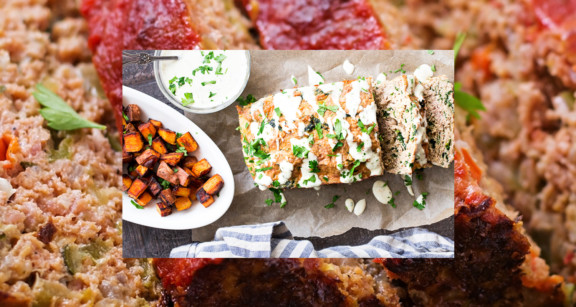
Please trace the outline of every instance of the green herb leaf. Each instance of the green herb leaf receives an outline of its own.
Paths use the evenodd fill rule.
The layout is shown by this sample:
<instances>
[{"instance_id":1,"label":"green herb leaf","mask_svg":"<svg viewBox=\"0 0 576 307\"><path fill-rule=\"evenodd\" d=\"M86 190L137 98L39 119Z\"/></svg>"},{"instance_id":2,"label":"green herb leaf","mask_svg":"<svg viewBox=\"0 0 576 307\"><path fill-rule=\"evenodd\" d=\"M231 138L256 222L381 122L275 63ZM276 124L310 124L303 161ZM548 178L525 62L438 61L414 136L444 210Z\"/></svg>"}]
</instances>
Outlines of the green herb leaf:
<instances>
[{"instance_id":1,"label":"green herb leaf","mask_svg":"<svg viewBox=\"0 0 576 307\"><path fill-rule=\"evenodd\" d=\"M392 205L391 206L391 207L396 208L395 199L396 198L391 198L388 202L388 204Z\"/></svg>"},{"instance_id":2,"label":"green herb leaf","mask_svg":"<svg viewBox=\"0 0 576 307\"><path fill-rule=\"evenodd\" d=\"M320 171L320 169L318 167L318 161L316 160L312 160L310 161L309 162L309 167L311 172L314 173L319 173Z\"/></svg>"},{"instance_id":3,"label":"green herb leaf","mask_svg":"<svg viewBox=\"0 0 576 307\"><path fill-rule=\"evenodd\" d=\"M431 70L434 72L436 72L436 68L434 64L431 66Z\"/></svg>"},{"instance_id":4,"label":"green herb leaf","mask_svg":"<svg viewBox=\"0 0 576 307\"><path fill-rule=\"evenodd\" d=\"M201 82L201 85L204 86L208 84L214 84L217 82L214 80L211 81Z\"/></svg>"},{"instance_id":5,"label":"green herb leaf","mask_svg":"<svg viewBox=\"0 0 576 307\"><path fill-rule=\"evenodd\" d=\"M209 95L208 99L209 98L211 98L215 96L216 94L217 93L210 92Z\"/></svg>"},{"instance_id":6,"label":"green herb leaf","mask_svg":"<svg viewBox=\"0 0 576 307\"><path fill-rule=\"evenodd\" d=\"M431 55L434 55L435 52L432 50L427 50L427 53Z\"/></svg>"},{"instance_id":7,"label":"green herb leaf","mask_svg":"<svg viewBox=\"0 0 576 307\"><path fill-rule=\"evenodd\" d=\"M329 180L330 179L326 176L324 176L323 178L327 183Z\"/></svg>"},{"instance_id":8,"label":"green herb leaf","mask_svg":"<svg viewBox=\"0 0 576 307\"><path fill-rule=\"evenodd\" d=\"M480 100L472 95L464 92L460 91L461 83L457 82L454 85L454 98L456 105L468 112L471 115L477 118L480 118L478 111L485 111L486 109Z\"/></svg>"},{"instance_id":9,"label":"green herb leaf","mask_svg":"<svg viewBox=\"0 0 576 307\"><path fill-rule=\"evenodd\" d=\"M307 158L308 154L309 151L303 146L293 145L293 155L302 159Z\"/></svg>"},{"instance_id":10,"label":"green herb leaf","mask_svg":"<svg viewBox=\"0 0 576 307\"><path fill-rule=\"evenodd\" d=\"M257 101L255 97L251 94L250 94L245 98L239 97L237 100L240 106L246 106L252 103Z\"/></svg>"},{"instance_id":11,"label":"green herb leaf","mask_svg":"<svg viewBox=\"0 0 576 307\"><path fill-rule=\"evenodd\" d=\"M138 209L143 209L144 207L140 205L133 200L131 200L131 203Z\"/></svg>"},{"instance_id":12,"label":"green herb leaf","mask_svg":"<svg viewBox=\"0 0 576 307\"><path fill-rule=\"evenodd\" d=\"M267 205L267 206L271 206L274 201L273 199L266 199L265 202Z\"/></svg>"},{"instance_id":13,"label":"green herb leaf","mask_svg":"<svg viewBox=\"0 0 576 307\"><path fill-rule=\"evenodd\" d=\"M465 33L459 33L456 38L453 48L454 52L454 59L456 60L458 54L462 44L465 39L467 34Z\"/></svg>"},{"instance_id":14,"label":"green herb leaf","mask_svg":"<svg viewBox=\"0 0 576 307\"><path fill-rule=\"evenodd\" d=\"M170 188L170 182L167 181L163 179L159 178L159 181L161 185L164 188L162 189L166 189Z\"/></svg>"},{"instance_id":15,"label":"green herb leaf","mask_svg":"<svg viewBox=\"0 0 576 307\"><path fill-rule=\"evenodd\" d=\"M331 208L335 207L335 202L341 197L337 195L335 195L332 200L332 202L325 206L324 207L328 209Z\"/></svg>"},{"instance_id":16,"label":"green herb leaf","mask_svg":"<svg viewBox=\"0 0 576 307\"><path fill-rule=\"evenodd\" d=\"M404 178L404 182L406 186L411 186L412 184L412 180L410 176L409 175L405 175Z\"/></svg>"},{"instance_id":17,"label":"green herb leaf","mask_svg":"<svg viewBox=\"0 0 576 307\"><path fill-rule=\"evenodd\" d=\"M148 140L149 145L151 146L152 144L152 134L148 134L147 138Z\"/></svg>"},{"instance_id":18,"label":"green herb leaf","mask_svg":"<svg viewBox=\"0 0 576 307\"><path fill-rule=\"evenodd\" d=\"M318 114L322 116L324 116L325 112L328 110L332 111L333 112L337 112L338 110L338 106L327 106L324 104L319 104L319 108L317 111Z\"/></svg>"},{"instance_id":19,"label":"green herb leaf","mask_svg":"<svg viewBox=\"0 0 576 307\"><path fill-rule=\"evenodd\" d=\"M90 128L105 129L106 126L98 124L83 118L60 97L41 84L36 84L36 91L32 94L38 102L44 107L39 111L46 121L49 127L56 130L73 130L83 128Z\"/></svg>"},{"instance_id":20,"label":"green herb leaf","mask_svg":"<svg viewBox=\"0 0 576 307\"><path fill-rule=\"evenodd\" d=\"M279 109L278 107L274 109L275 112L278 117L281 117L282 114L280 108Z\"/></svg>"},{"instance_id":21,"label":"green herb leaf","mask_svg":"<svg viewBox=\"0 0 576 307\"><path fill-rule=\"evenodd\" d=\"M273 169L273 167L271 166L269 167L262 168L260 169L256 169L256 172L262 172Z\"/></svg>"},{"instance_id":22,"label":"green herb leaf","mask_svg":"<svg viewBox=\"0 0 576 307\"><path fill-rule=\"evenodd\" d=\"M122 115L125 121L128 122L129 122L129 118L127 116L123 111L122 114Z\"/></svg>"},{"instance_id":23,"label":"green herb leaf","mask_svg":"<svg viewBox=\"0 0 576 307\"><path fill-rule=\"evenodd\" d=\"M315 129L318 135L319 139L323 139L322 127L321 124L316 124L315 127Z\"/></svg>"},{"instance_id":24,"label":"green herb leaf","mask_svg":"<svg viewBox=\"0 0 576 307\"><path fill-rule=\"evenodd\" d=\"M343 143L340 141L338 141L332 149L333 152L335 152L338 148L343 146Z\"/></svg>"},{"instance_id":25,"label":"green herb leaf","mask_svg":"<svg viewBox=\"0 0 576 307\"><path fill-rule=\"evenodd\" d=\"M182 104L183 106L187 106L194 103L195 102L193 98L193 94L191 93L184 93L184 98L182 100Z\"/></svg>"}]
</instances>

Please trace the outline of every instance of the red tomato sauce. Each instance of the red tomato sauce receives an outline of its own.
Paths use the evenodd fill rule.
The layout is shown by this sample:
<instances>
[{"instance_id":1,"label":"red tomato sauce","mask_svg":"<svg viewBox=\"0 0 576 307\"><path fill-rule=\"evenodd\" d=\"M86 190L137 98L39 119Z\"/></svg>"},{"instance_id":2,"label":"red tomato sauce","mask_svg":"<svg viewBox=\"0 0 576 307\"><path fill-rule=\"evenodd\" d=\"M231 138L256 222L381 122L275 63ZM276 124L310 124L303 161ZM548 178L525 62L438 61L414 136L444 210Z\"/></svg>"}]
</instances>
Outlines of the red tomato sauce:
<instances>
[{"instance_id":1,"label":"red tomato sauce","mask_svg":"<svg viewBox=\"0 0 576 307\"><path fill-rule=\"evenodd\" d=\"M259 33L261 46L266 49L279 49L283 50L294 49L388 49L389 45L384 30L368 0L243 0L243 7L254 23Z\"/></svg>"},{"instance_id":2,"label":"red tomato sauce","mask_svg":"<svg viewBox=\"0 0 576 307\"><path fill-rule=\"evenodd\" d=\"M158 276L162 281L164 288L169 289L173 287L187 287L191 282L195 272L209 264L218 264L222 262L222 259L196 258L159 258L153 260L156 270Z\"/></svg>"}]
</instances>

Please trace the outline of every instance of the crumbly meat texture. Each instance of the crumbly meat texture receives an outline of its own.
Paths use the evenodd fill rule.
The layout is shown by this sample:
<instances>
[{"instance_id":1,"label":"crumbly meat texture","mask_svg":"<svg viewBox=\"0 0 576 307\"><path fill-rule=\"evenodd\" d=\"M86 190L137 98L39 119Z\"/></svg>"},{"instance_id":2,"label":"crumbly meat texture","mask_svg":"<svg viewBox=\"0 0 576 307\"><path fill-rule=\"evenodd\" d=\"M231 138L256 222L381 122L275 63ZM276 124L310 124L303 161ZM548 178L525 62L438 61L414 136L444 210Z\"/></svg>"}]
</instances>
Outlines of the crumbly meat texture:
<instances>
[{"instance_id":1,"label":"crumbly meat texture","mask_svg":"<svg viewBox=\"0 0 576 307\"><path fill-rule=\"evenodd\" d=\"M287 306L399 306L401 293L386 280L378 269L367 269L371 266L358 259L353 260L325 259L232 259L218 260L188 259L156 259L154 263L164 285L162 304L166 306L176 303L182 306L198 305L257 306L268 306L272 305ZM376 293L384 288L387 293ZM367 274L369 270L374 276Z\"/></svg>"},{"instance_id":2,"label":"crumbly meat texture","mask_svg":"<svg viewBox=\"0 0 576 307\"><path fill-rule=\"evenodd\" d=\"M105 305L145 303L157 299L153 274L146 262L136 259L122 259L120 174L120 153L113 150L109 140L118 137L114 130L112 111L109 102L104 99L86 47L87 27L73 1L51 1L49 6L43 1L32 1L24 5L19 1L4 1L0 9L0 109L0 142L10 141L8 159L0 161L0 178L6 179L16 191L10 198L4 190L0 192L0 305L61 305L100 304ZM85 129L68 132L58 132L47 128L45 120L39 113L40 106L32 94L37 83L42 83L60 96L84 118L108 125L107 130Z\"/></svg>"},{"instance_id":3,"label":"crumbly meat texture","mask_svg":"<svg viewBox=\"0 0 576 307\"><path fill-rule=\"evenodd\" d=\"M423 155L425 160L426 153L418 150L418 141L422 141L423 135L418 135L418 130L424 127L424 113L416 97L412 94L414 85L414 77L410 78L406 75L402 75L391 80L378 84L375 88L375 96L378 103L378 119L382 141L383 162L386 171L395 174L410 175L417 166L417 156Z\"/></svg>"},{"instance_id":4,"label":"crumbly meat texture","mask_svg":"<svg viewBox=\"0 0 576 307\"><path fill-rule=\"evenodd\" d=\"M376 121L376 106L373 98L370 78L362 78L357 80L332 83L287 90L261 99L247 106L238 106L240 128L244 156L248 167L256 183L262 187L271 188L317 187L323 184L350 183L383 174L383 169L380 156L381 149L378 134L378 125Z\"/></svg>"},{"instance_id":5,"label":"crumbly meat texture","mask_svg":"<svg viewBox=\"0 0 576 307\"><path fill-rule=\"evenodd\" d=\"M510 209L501 204L497 206L497 200L486 193L497 193L497 189L485 190L491 183L484 180L483 169L477 163L475 159L479 157L474 146L461 139L457 141L455 160L455 259L450 261L429 259L387 259L383 261L391 279L401 280L405 285L411 300L417 305L437 306L447 303L446 298L449 297L451 302L474 305L513 306L550 304L554 305L561 304L565 298L562 285L563 279L559 276L549 276L548 268L538 256L540 250L532 248L530 240L525 234L520 219L510 219Z\"/></svg>"},{"instance_id":6,"label":"crumbly meat texture","mask_svg":"<svg viewBox=\"0 0 576 307\"><path fill-rule=\"evenodd\" d=\"M452 82L445 76L433 77L423 83L424 90L423 94L424 98L424 108L427 122L426 129L426 133L428 141L427 152L427 159L434 165L442 167L449 167L454 157L454 96L453 98L454 88Z\"/></svg>"},{"instance_id":7,"label":"crumbly meat texture","mask_svg":"<svg viewBox=\"0 0 576 307\"><path fill-rule=\"evenodd\" d=\"M408 20L412 31L423 40L422 46L427 48L450 49L458 32L464 32L468 34L459 54L456 76L463 90L480 98L487 111L480 111L481 119L471 118L476 141L484 154L489 174L502 184L509 203L519 211L529 233L543 250L552 271L560 273L572 282L576 282L576 175L576 98L576 45L570 30L574 28L576 1L547 1L533 0L521 1L499 0L481 4L463 1L436 2L411 0L402 9L403 15L413 17Z\"/></svg>"}]
</instances>

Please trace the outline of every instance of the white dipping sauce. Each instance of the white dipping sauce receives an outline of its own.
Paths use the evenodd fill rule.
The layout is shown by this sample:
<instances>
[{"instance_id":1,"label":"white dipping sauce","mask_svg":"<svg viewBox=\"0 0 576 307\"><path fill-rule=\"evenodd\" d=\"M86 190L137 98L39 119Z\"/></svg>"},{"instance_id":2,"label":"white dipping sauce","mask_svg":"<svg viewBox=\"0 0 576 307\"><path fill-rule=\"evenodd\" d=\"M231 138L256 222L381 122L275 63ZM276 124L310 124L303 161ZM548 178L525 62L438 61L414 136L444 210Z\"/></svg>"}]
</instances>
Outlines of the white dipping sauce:
<instances>
[{"instance_id":1,"label":"white dipping sauce","mask_svg":"<svg viewBox=\"0 0 576 307\"><path fill-rule=\"evenodd\" d=\"M243 90L245 80L248 73L249 64L245 51L216 50L212 51L188 50L165 50L161 52L161 56L178 56L178 60L164 60L159 63L159 71L163 85L174 98L185 106L194 108L211 109L232 99Z\"/></svg>"}]
</instances>

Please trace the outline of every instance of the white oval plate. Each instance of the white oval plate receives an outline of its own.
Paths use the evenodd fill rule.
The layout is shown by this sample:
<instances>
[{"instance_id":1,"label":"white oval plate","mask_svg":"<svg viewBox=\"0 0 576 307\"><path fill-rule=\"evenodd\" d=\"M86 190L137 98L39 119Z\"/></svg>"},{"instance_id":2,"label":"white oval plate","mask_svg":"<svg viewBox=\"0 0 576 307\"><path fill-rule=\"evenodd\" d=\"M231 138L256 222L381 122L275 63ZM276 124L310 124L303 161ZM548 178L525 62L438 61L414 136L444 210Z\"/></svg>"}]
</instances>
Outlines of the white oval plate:
<instances>
[{"instance_id":1,"label":"white oval plate","mask_svg":"<svg viewBox=\"0 0 576 307\"><path fill-rule=\"evenodd\" d=\"M214 222L220 218L230 207L234 194L234 180L232 171L224 155L213 141L202 130L186 117L162 102L148 95L128 87L123 86L123 105L132 104L138 105L142 111L144 118L150 118L161 121L165 127L176 132L184 133L190 132L199 145L199 149L192 154L199 159L206 158L212 166L211 175L220 174L225 184L212 205L207 208L203 207L198 201L194 201L190 209L179 211L174 210L172 214L162 218L156 210L155 200L142 209L138 209L131 203L131 199L124 191L122 197L123 211L122 218L133 223L156 228L177 230L198 228Z\"/></svg>"}]
</instances>

